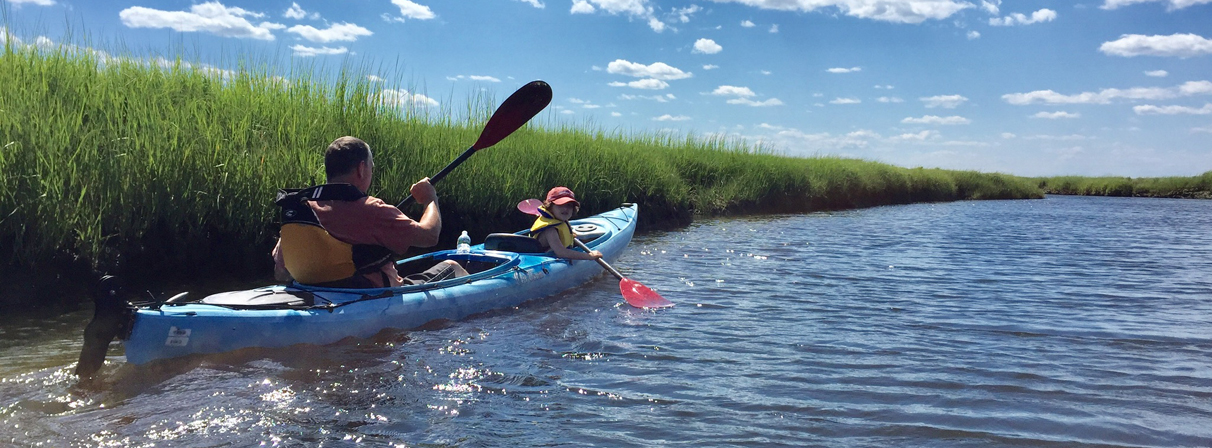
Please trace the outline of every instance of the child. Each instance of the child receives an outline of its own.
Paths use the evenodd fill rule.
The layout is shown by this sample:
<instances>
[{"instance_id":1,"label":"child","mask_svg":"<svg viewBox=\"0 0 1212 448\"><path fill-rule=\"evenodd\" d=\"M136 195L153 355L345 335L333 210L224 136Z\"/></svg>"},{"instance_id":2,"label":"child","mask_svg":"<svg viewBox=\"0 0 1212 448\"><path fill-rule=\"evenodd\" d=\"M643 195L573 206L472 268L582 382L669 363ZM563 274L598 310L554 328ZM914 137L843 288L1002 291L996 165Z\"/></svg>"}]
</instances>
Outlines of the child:
<instances>
[{"instance_id":1,"label":"child","mask_svg":"<svg viewBox=\"0 0 1212 448\"><path fill-rule=\"evenodd\" d=\"M570 189L561 186L551 189L548 193L544 205L538 209L539 215L530 231L530 236L537 239L544 248L552 250L557 257L578 260L593 260L602 258L600 251L592 250L587 253L573 250L575 236L568 221L579 211L579 203L575 200L575 196Z\"/></svg>"}]
</instances>

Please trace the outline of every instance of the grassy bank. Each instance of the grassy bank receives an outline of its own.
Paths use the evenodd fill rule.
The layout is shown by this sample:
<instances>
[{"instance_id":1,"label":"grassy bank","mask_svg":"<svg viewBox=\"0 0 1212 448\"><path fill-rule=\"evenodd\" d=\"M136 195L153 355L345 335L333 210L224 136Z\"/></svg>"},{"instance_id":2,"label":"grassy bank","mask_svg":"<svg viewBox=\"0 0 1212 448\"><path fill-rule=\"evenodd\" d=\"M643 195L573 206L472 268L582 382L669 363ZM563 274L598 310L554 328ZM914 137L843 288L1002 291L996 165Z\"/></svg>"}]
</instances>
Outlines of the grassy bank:
<instances>
[{"instance_id":1,"label":"grassy bank","mask_svg":"<svg viewBox=\"0 0 1212 448\"><path fill-rule=\"evenodd\" d=\"M469 98L467 118L400 105L379 85L348 69L332 76L277 72L254 67L227 74L190 68L182 63L158 64L116 59L99 60L89 52L38 50L8 45L0 58L0 169L6 177L0 189L0 263L9 277L31 283L25 273L72 276L93 269L174 280L200 275L263 276L269 271L268 253L276 233L277 210L272 201L277 188L309 186L323 181L322 149L338 135L363 137L376 151L376 179L371 194L393 201L404 197L411 182L438 171L475 140L497 97ZM789 158L766 154L741 142L652 134L624 134L541 122L524 128L493 148L479 152L439 185L445 219L444 240L450 246L461 228L477 235L528 225L529 218L513 210L518 200L540 196L553 185L568 185L583 199L582 214L591 214L628 201L642 204L642 226L667 227L685 224L695 216L761 212L797 212L931 201L1041 197L1034 183L1013 176L927 169L906 169L873 162L834 158Z\"/></svg>"},{"instance_id":2,"label":"grassy bank","mask_svg":"<svg viewBox=\"0 0 1212 448\"><path fill-rule=\"evenodd\" d=\"M1084 177L1070 176L1038 178L1034 179L1042 190L1049 194L1107 196L1134 197L1197 198L1212 199L1212 170L1198 176L1184 177L1136 178L1120 177Z\"/></svg>"}]
</instances>

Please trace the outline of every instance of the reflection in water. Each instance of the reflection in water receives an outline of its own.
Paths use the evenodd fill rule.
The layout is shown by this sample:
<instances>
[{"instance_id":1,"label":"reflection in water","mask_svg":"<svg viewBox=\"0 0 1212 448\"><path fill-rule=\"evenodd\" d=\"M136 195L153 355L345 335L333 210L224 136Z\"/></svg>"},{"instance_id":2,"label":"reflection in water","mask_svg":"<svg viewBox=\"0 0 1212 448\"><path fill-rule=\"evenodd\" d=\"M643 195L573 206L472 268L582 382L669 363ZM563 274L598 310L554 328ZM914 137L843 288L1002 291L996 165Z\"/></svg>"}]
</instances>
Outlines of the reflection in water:
<instances>
[{"instance_id":1,"label":"reflection in water","mask_svg":"<svg viewBox=\"0 0 1212 448\"><path fill-rule=\"evenodd\" d=\"M79 384L71 373L87 311L50 318L5 320L0 329L0 445L93 446L407 445L466 446L599 445L1050 446L1212 446L1212 334L1207 325L1212 303L1212 201L1054 197L1041 201L1001 201L930 204L809 215L704 221L682 231L641 235L616 266L679 305L656 312L628 308L611 276L563 295L417 331L386 331L371 339L183 359L138 368L124 364L117 349L95 383Z\"/></svg>"}]
</instances>

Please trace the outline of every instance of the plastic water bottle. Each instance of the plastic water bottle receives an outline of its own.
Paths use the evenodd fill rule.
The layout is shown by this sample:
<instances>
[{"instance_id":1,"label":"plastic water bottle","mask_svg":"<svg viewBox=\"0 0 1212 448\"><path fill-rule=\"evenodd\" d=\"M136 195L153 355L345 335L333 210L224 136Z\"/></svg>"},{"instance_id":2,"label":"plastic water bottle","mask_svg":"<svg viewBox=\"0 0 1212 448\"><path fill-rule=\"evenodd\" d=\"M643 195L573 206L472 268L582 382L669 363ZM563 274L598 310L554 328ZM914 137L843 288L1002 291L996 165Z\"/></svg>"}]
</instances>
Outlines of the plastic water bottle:
<instances>
[{"instance_id":1,"label":"plastic water bottle","mask_svg":"<svg viewBox=\"0 0 1212 448\"><path fill-rule=\"evenodd\" d=\"M471 240L466 230L464 230L458 238L457 243L457 254L468 254L470 251L470 244Z\"/></svg>"}]
</instances>

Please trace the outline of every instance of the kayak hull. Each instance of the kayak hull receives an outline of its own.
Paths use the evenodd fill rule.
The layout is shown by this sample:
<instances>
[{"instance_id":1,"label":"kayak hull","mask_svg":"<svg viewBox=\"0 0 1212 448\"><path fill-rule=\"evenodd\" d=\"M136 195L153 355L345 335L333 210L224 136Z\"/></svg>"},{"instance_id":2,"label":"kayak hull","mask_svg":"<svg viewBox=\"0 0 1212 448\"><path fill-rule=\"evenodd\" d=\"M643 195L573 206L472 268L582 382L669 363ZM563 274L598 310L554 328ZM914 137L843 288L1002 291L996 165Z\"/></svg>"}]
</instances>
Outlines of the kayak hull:
<instances>
[{"instance_id":1,"label":"kayak hull","mask_svg":"<svg viewBox=\"0 0 1212 448\"><path fill-rule=\"evenodd\" d=\"M473 246L470 254L442 251L399 262L404 263L430 258L435 262L449 259L488 267L469 276L420 285L377 289L345 289L312 287L298 284L270 286L240 293L270 297L289 296L306 300L307 304L229 306L206 303L161 304L134 309L131 331L123 342L128 363L136 364L191 355L219 353L254 347L269 348L303 344L330 344L346 338L367 338L385 329L414 329L434 320L458 320L482 312L516 306L529 300L550 296L583 284L602 273L603 269L593 261L572 261L555 258L547 254L531 254L485 250L482 245ZM628 203L623 207L583 219L572 221L572 225L594 227L603 234L585 244L602 253L606 261L614 261L625 249L634 235L638 206Z\"/></svg>"}]
</instances>

